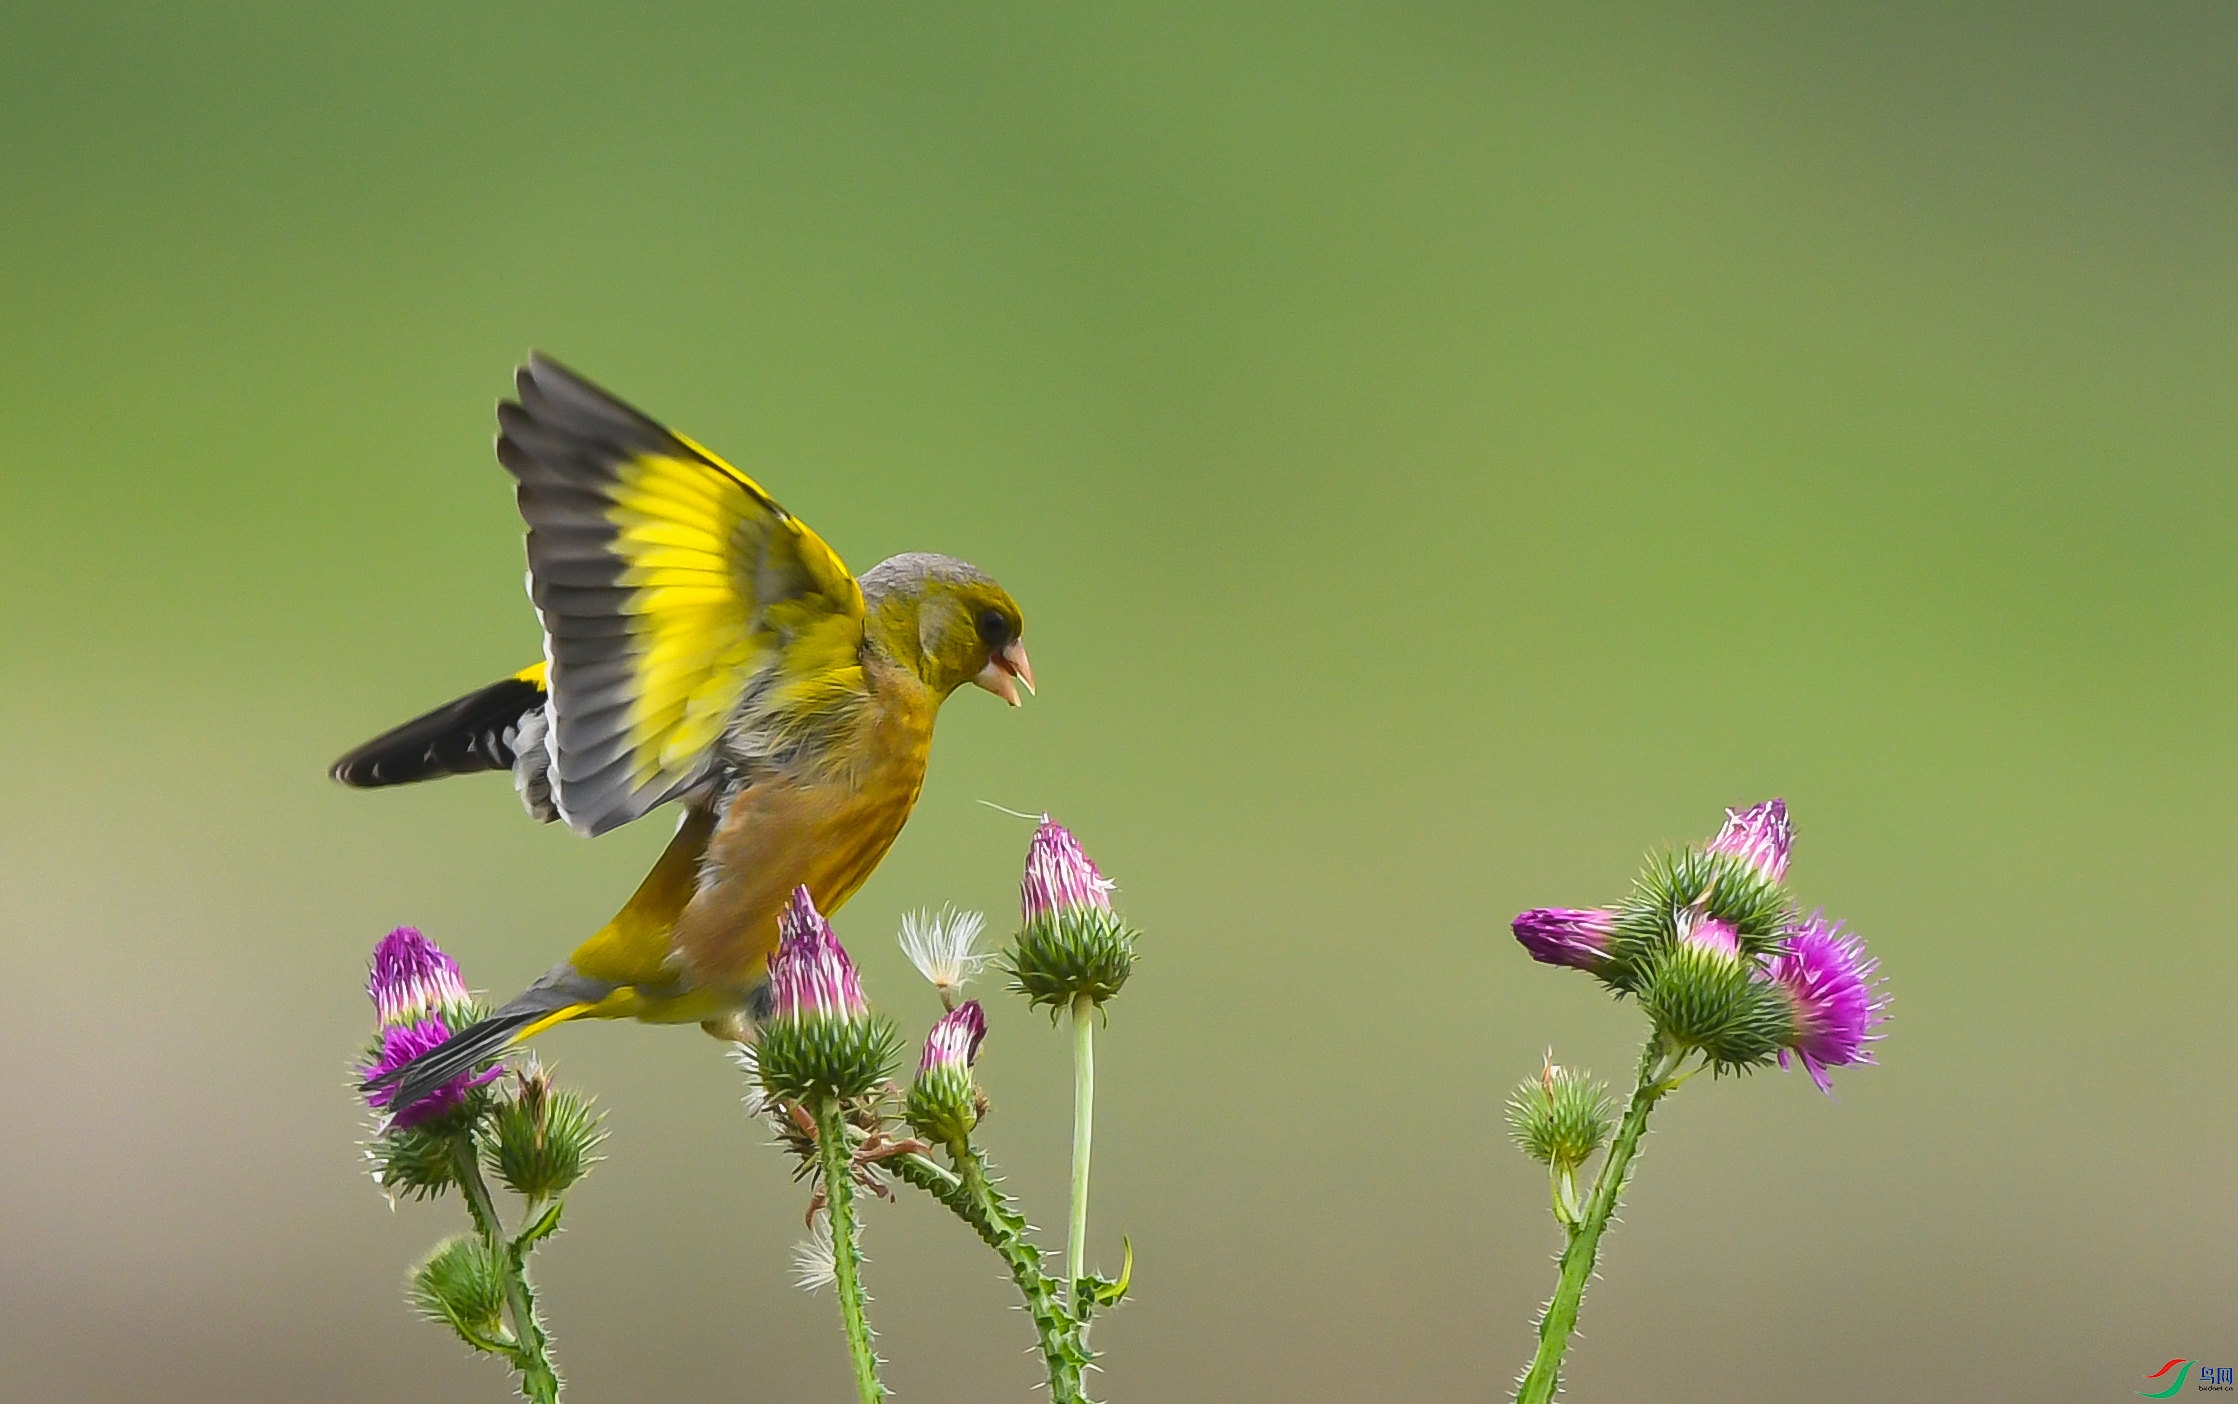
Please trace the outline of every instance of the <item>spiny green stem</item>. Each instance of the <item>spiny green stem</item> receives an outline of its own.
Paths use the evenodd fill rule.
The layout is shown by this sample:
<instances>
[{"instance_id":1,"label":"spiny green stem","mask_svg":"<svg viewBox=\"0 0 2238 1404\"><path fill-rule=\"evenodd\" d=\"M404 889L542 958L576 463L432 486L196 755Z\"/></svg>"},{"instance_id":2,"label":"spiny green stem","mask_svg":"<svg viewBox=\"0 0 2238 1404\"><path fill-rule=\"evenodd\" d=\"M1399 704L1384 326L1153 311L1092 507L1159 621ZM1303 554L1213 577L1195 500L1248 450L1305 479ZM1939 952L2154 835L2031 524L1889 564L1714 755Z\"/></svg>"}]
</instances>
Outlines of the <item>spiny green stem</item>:
<instances>
[{"instance_id":1,"label":"spiny green stem","mask_svg":"<svg viewBox=\"0 0 2238 1404\"><path fill-rule=\"evenodd\" d=\"M481 1171L479 1151L471 1130L461 1130L452 1141L455 1174L476 1227L503 1276L504 1293L513 1328L513 1343L504 1352L521 1376L521 1393L535 1404L557 1404L561 1384L549 1357L548 1343L539 1320L522 1247L506 1239L501 1221Z\"/></svg>"},{"instance_id":2,"label":"spiny green stem","mask_svg":"<svg viewBox=\"0 0 2238 1404\"><path fill-rule=\"evenodd\" d=\"M966 1142L949 1147L958 1169L952 1173L920 1155L898 1156L887 1162L899 1177L933 1195L973 1229L1006 1264L1036 1330L1048 1377L1052 1404L1087 1404L1082 1377L1093 1356L1086 1346L1086 1329L1066 1308L1055 1281L1044 1271L1042 1251L1026 1237L1027 1223L994 1186L981 1153Z\"/></svg>"},{"instance_id":3,"label":"spiny green stem","mask_svg":"<svg viewBox=\"0 0 2238 1404\"><path fill-rule=\"evenodd\" d=\"M1067 1274L1067 1302L1074 1315L1079 1315L1079 1283L1088 1271L1085 1260L1094 1091L1093 1026L1097 1006L1088 994L1076 995L1070 1008L1074 1034L1074 1106L1069 1228L1064 1266Z\"/></svg>"},{"instance_id":4,"label":"spiny green stem","mask_svg":"<svg viewBox=\"0 0 2238 1404\"><path fill-rule=\"evenodd\" d=\"M1550 1404L1558 1387L1560 1366L1575 1324L1585 1288L1594 1268L1599 1240L1614 1212L1654 1104L1677 1084L1670 1080L1680 1055L1665 1048L1660 1035L1652 1035L1643 1051L1639 1077L1625 1115L1611 1144L1582 1215L1567 1227L1567 1243L1561 1259L1557 1288L1540 1323L1538 1349L1516 1395L1516 1404Z\"/></svg>"},{"instance_id":5,"label":"spiny green stem","mask_svg":"<svg viewBox=\"0 0 2238 1404\"><path fill-rule=\"evenodd\" d=\"M833 1245L834 1278L859 1397L863 1404L879 1404L886 1396L878 1377L865 1308L866 1299L860 1277L860 1259L855 1227L853 1157L846 1120L836 1097L818 1097L815 1112L824 1191Z\"/></svg>"}]
</instances>

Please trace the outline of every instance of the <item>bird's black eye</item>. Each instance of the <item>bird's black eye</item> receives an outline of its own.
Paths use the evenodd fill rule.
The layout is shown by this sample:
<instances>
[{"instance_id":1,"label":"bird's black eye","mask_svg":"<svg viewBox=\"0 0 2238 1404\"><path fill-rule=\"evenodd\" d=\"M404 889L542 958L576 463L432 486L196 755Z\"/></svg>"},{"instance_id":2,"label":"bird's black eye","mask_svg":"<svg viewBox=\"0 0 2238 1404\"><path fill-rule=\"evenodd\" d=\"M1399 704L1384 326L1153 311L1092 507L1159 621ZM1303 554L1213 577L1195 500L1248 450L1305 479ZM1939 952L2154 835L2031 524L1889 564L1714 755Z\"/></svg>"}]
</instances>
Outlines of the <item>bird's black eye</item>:
<instances>
[{"instance_id":1,"label":"bird's black eye","mask_svg":"<svg viewBox=\"0 0 2238 1404\"><path fill-rule=\"evenodd\" d=\"M977 621L977 629L983 640L992 648L999 648L1010 640L1010 624L1000 610L990 607L979 614Z\"/></svg>"}]
</instances>

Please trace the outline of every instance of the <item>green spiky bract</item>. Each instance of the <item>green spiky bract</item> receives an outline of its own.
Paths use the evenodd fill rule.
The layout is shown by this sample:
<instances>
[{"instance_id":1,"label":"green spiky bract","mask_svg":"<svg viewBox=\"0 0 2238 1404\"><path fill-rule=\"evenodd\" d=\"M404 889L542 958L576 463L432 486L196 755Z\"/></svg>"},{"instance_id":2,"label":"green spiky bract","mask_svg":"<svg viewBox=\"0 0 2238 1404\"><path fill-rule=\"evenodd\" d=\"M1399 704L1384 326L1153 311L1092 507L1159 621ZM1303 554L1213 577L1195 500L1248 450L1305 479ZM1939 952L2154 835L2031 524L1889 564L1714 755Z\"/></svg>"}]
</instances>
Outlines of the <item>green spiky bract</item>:
<instances>
[{"instance_id":1,"label":"green spiky bract","mask_svg":"<svg viewBox=\"0 0 2238 1404\"><path fill-rule=\"evenodd\" d=\"M903 1043L891 1020L872 1014L854 1018L814 1016L771 1020L764 1025L757 1043L761 1078L769 1096L810 1106L821 1096L843 1101L859 1097L884 1083L893 1072Z\"/></svg>"},{"instance_id":2,"label":"green spiky bract","mask_svg":"<svg viewBox=\"0 0 2238 1404\"><path fill-rule=\"evenodd\" d=\"M489 1246L477 1235L457 1235L443 1241L412 1273L409 1290L414 1305L426 1319L448 1324L468 1346L481 1351L501 1351L504 1334L501 1318L506 1294L501 1269Z\"/></svg>"},{"instance_id":3,"label":"green spiky bract","mask_svg":"<svg viewBox=\"0 0 2238 1404\"><path fill-rule=\"evenodd\" d=\"M597 1160L594 1152L607 1135L585 1098L569 1090L549 1087L532 1094L525 1085L521 1096L499 1102L492 1120L492 1134L484 1149L489 1168L511 1190L532 1202L557 1197L583 1176Z\"/></svg>"},{"instance_id":4,"label":"green spiky bract","mask_svg":"<svg viewBox=\"0 0 2238 1404\"><path fill-rule=\"evenodd\" d=\"M1642 1009L1674 1048L1702 1051L1719 1072L1738 1072L1768 1064L1794 1034L1791 1006L1775 985L1761 978L1754 960L1683 942L1667 946L1653 958L1639 996Z\"/></svg>"},{"instance_id":5,"label":"green spiky bract","mask_svg":"<svg viewBox=\"0 0 2238 1404\"><path fill-rule=\"evenodd\" d=\"M446 1119L442 1123L390 1129L371 1142L367 1151L373 1181L387 1194L425 1200L442 1194L455 1183L455 1161L453 1147L457 1131Z\"/></svg>"},{"instance_id":6,"label":"green spiky bract","mask_svg":"<svg viewBox=\"0 0 2238 1404\"><path fill-rule=\"evenodd\" d=\"M906 1094L905 1117L914 1130L934 1144L950 1147L965 1140L977 1124L976 1096L970 1073L961 1067L938 1067L918 1077Z\"/></svg>"},{"instance_id":7,"label":"green spiky bract","mask_svg":"<svg viewBox=\"0 0 2238 1404\"><path fill-rule=\"evenodd\" d=\"M1506 1110L1512 1137L1519 1148L1539 1162L1564 1171L1573 1171L1606 1143L1615 1117L1605 1084L1583 1073L1556 1067L1547 1074L1526 1079L1511 1095Z\"/></svg>"},{"instance_id":8,"label":"green spiky bract","mask_svg":"<svg viewBox=\"0 0 2238 1404\"><path fill-rule=\"evenodd\" d=\"M1019 932L1002 957L1014 990L1025 995L1033 1006L1049 1005L1053 1019L1083 995L1098 1006L1117 994L1130 975L1134 963L1137 932L1114 913L1094 907L1076 907L1036 919Z\"/></svg>"},{"instance_id":9,"label":"green spiky bract","mask_svg":"<svg viewBox=\"0 0 2238 1404\"><path fill-rule=\"evenodd\" d=\"M1611 962L1600 978L1618 994L1641 994L1653 972L1655 955L1677 942L1682 912L1719 920L1733 928L1740 953L1750 966L1775 950L1797 913L1784 887L1767 879L1748 863L1731 855L1683 849L1652 855L1618 912L1610 943Z\"/></svg>"}]
</instances>

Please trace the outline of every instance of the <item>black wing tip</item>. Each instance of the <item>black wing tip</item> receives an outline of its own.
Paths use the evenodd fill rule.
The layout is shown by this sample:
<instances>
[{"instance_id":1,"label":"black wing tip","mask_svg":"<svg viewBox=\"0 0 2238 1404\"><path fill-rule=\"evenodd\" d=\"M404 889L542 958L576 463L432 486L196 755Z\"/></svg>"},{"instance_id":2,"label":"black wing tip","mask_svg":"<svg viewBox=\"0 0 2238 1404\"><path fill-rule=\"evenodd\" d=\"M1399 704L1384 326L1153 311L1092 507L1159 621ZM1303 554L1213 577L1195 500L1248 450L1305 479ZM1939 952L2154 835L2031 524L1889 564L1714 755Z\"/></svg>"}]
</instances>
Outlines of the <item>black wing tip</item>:
<instances>
[{"instance_id":1,"label":"black wing tip","mask_svg":"<svg viewBox=\"0 0 2238 1404\"><path fill-rule=\"evenodd\" d=\"M530 425L544 425L571 437L586 437L625 449L655 448L670 451L682 451L673 434L656 418L542 351L532 350L515 374L515 398L499 402L500 447L509 435Z\"/></svg>"}]
</instances>

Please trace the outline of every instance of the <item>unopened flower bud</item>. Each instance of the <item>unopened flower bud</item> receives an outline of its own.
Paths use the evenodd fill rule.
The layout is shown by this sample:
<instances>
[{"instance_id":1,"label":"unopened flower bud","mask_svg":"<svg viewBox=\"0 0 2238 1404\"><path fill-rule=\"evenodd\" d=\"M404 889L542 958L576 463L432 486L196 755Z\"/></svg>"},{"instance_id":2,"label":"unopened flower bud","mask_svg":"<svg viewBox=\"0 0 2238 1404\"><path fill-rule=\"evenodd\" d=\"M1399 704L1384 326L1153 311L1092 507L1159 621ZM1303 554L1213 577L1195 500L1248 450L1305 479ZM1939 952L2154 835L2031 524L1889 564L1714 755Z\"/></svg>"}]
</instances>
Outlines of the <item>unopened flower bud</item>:
<instances>
[{"instance_id":1,"label":"unopened flower bud","mask_svg":"<svg viewBox=\"0 0 2238 1404\"><path fill-rule=\"evenodd\" d=\"M1707 847L1707 852L1737 857L1767 881L1776 884L1784 882L1794 835L1783 799L1775 798L1742 811L1728 811L1724 825Z\"/></svg>"},{"instance_id":2,"label":"unopened flower bud","mask_svg":"<svg viewBox=\"0 0 2238 1404\"><path fill-rule=\"evenodd\" d=\"M822 1097L849 1098L862 1095L887 1079L898 1051L899 1039L890 1022L871 1013L854 966L804 886L796 888L779 922L781 944L769 962L771 1009L756 1046L764 1089L774 1097L805 1104Z\"/></svg>"},{"instance_id":3,"label":"unopened flower bud","mask_svg":"<svg viewBox=\"0 0 2238 1404\"><path fill-rule=\"evenodd\" d=\"M445 1042L454 1032L479 1019L454 960L414 928L395 928L376 945L366 986L380 1027L366 1063L361 1067L362 1081L373 1081ZM447 1118L456 1111L478 1111L484 1101L478 1090L499 1075L493 1067L478 1073L462 1073L408 1107L392 1107L395 1085L376 1088L365 1094L369 1108L389 1112L388 1129L408 1128Z\"/></svg>"},{"instance_id":4,"label":"unopened flower bud","mask_svg":"<svg viewBox=\"0 0 2238 1404\"><path fill-rule=\"evenodd\" d=\"M1021 885L1022 923L1028 925L1049 917L1085 908L1111 911L1110 893L1116 887L1084 853L1074 836L1064 826L1054 823L1045 814L1032 839Z\"/></svg>"},{"instance_id":5,"label":"unopened flower bud","mask_svg":"<svg viewBox=\"0 0 2238 1404\"><path fill-rule=\"evenodd\" d=\"M459 1235L443 1241L413 1272L410 1296L423 1317L450 1325L468 1345L478 1349L500 1336L504 1292L502 1275L490 1250L477 1235Z\"/></svg>"},{"instance_id":6,"label":"unopened flower bud","mask_svg":"<svg viewBox=\"0 0 2238 1404\"><path fill-rule=\"evenodd\" d=\"M1061 1010L1083 996L1098 1006L1118 992L1132 972L1135 932L1113 912L1109 895L1114 885L1088 860L1069 830L1044 818L1031 842L1021 893L1022 927L1005 957L1016 988L1034 1004Z\"/></svg>"},{"instance_id":7,"label":"unopened flower bud","mask_svg":"<svg viewBox=\"0 0 2238 1404\"><path fill-rule=\"evenodd\" d=\"M1785 1004L1759 976L1751 964L1726 946L1722 933L1713 931L1707 939L1681 939L1663 948L1652 960L1639 998L1642 1009L1673 1048L1702 1051L1721 1069L1736 1071L1768 1063L1789 1033L1790 1022ZM1691 927L1687 934L1698 935L1700 927Z\"/></svg>"},{"instance_id":8,"label":"unopened flower bud","mask_svg":"<svg viewBox=\"0 0 2238 1404\"><path fill-rule=\"evenodd\" d=\"M1678 917L1678 940L1708 953L1721 956L1738 963L1741 957L1738 934L1733 924L1720 918L1685 912Z\"/></svg>"},{"instance_id":9,"label":"unopened flower bud","mask_svg":"<svg viewBox=\"0 0 2238 1404\"><path fill-rule=\"evenodd\" d=\"M441 1194L456 1181L456 1136L446 1126L391 1126L369 1143L366 1150L371 1178L392 1203L398 1198L427 1199Z\"/></svg>"},{"instance_id":10,"label":"unopened flower bud","mask_svg":"<svg viewBox=\"0 0 2238 1404\"><path fill-rule=\"evenodd\" d=\"M1605 1085L1582 1073L1548 1062L1540 1073L1517 1086L1507 1104L1507 1117L1515 1143L1534 1159L1566 1175L1573 1172L1605 1144L1614 1121Z\"/></svg>"},{"instance_id":11,"label":"unopened flower bud","mask_svg":"<svg viewBox=\"0 0 2238 1404\"><path fill-rule=\"evenodd\" d=\"M473 1021L472 1002L456 962L414 927L395 928L377 944L370 966L367 987L381 1028L412 1025L432 1017L457 1027Z\"/></svg>"},{"instance_id":12,"label":"unopened flower bud","mask_svg":"<svg viewBox=\"0 0 2238 1404\"><path fill-rule=\"evenodd\" d=\"M911 1126L930 1141L948 1146L965 1139L977 1124L978 1101L971 1070L987 1028L983 1008L977 1000L965 1002L939 1019L927 1036L918 1072L906 1098L906 1115Z\"/></svg>"},{"instance_id":13,"label":"unopened flower bud","mask_svg":"<svg viewBox=\"0 0 2238 1404\"><path fill-rule=\"evenodd\" d=\"M1613 962L1611 943L1615 932L1616 914L1600 910L1558 909L1535 909L1518 914L1511 925L1516 937L1534 959L1547 964L1570 967L1598 975L1608 972Z\"/></svg>"},{"instance_id":14,"label":"unopened flower bud","mask_svg":"<svg viewBox=\"0 0 2238 1404\"><path fill-rule=\"evenodd\" d=\"M556 1199L582 1177L596 1161L595 1151L606 1136L600 1121L580 1095L554 1086L547 1071L533 1061L517 1075L518 1089L514 1098L499 1103L494 1118L494 1134L489 1153L491 1168L511 1190L530 1200Z\"/></svg>"}]
</instances>

